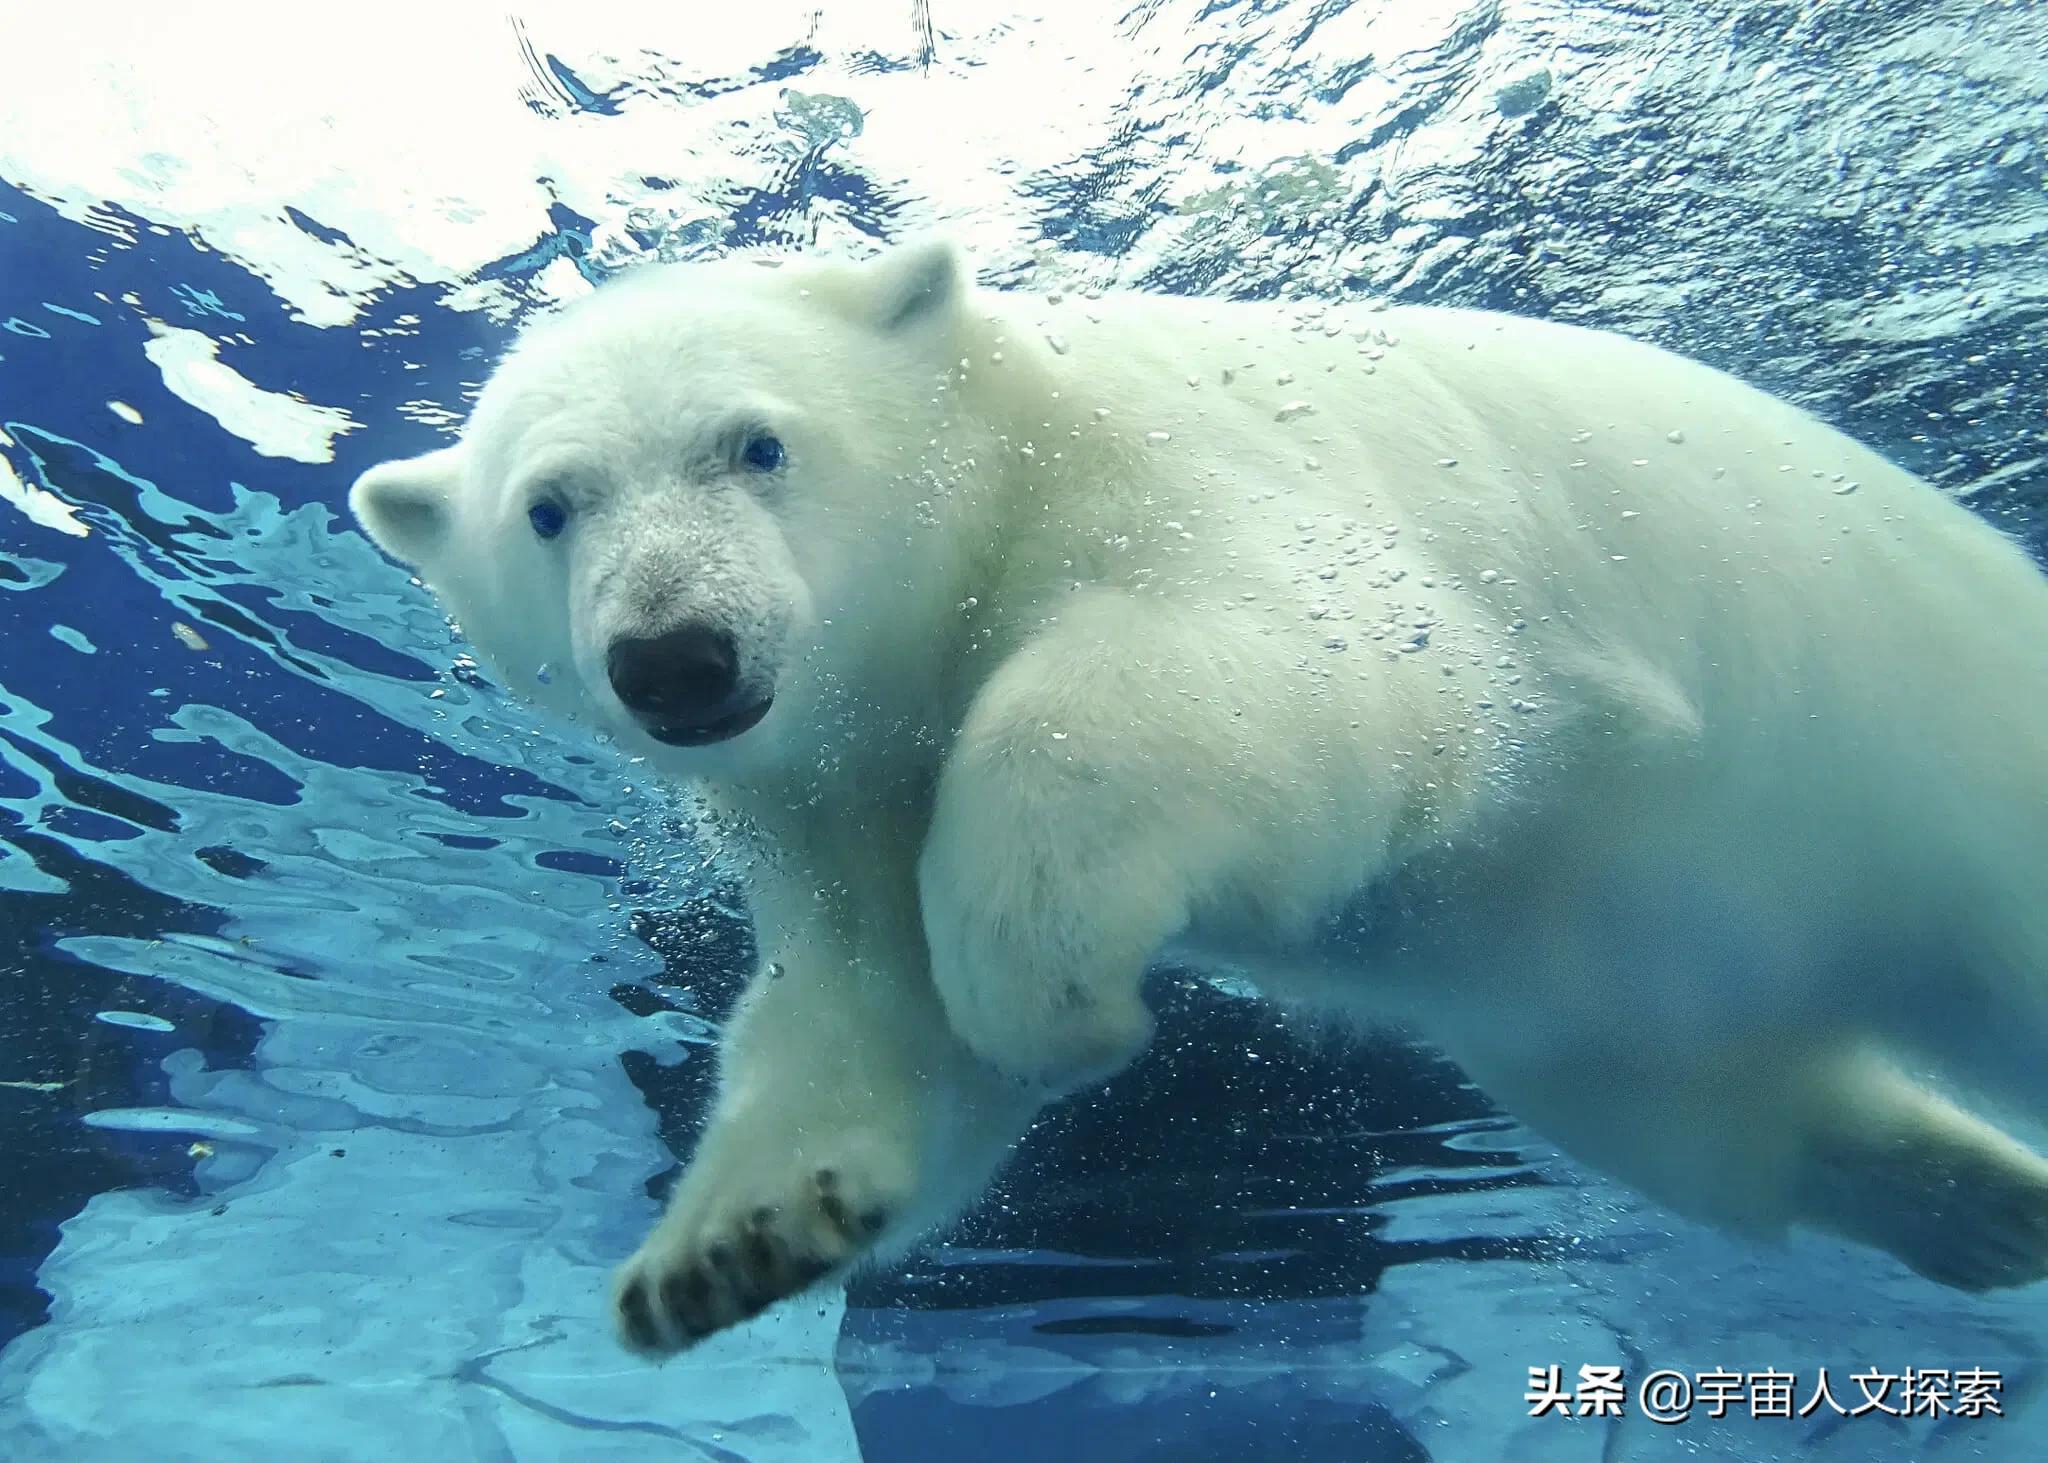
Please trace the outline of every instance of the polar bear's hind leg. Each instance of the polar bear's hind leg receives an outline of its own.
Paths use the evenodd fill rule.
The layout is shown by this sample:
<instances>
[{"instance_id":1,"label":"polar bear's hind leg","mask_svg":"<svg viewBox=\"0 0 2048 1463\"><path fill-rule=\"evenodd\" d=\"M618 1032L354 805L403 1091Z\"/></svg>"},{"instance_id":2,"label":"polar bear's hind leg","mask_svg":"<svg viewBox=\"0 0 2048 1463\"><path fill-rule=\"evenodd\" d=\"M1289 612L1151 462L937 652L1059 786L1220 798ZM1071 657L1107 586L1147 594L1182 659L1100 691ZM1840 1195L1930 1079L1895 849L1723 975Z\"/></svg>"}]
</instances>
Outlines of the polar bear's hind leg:
<instances>
[{"instance_id":1,"label":"polar bear's hind leg","mask_svg":"<svg viewBox=\"0 0 2048 1463\"><path fill-rule=\"evenodd\" d=\"M2012 1137L1915 1083L1879 1057L1863 1055L1846 1062L1838 1080L1828 1085L1828 1105L1812 1126L1796 1192L1801 1218L1820 1228L1887 1251L1924 1276L1961 1290L1978 1291L2024 1285L2048 1278L2048 1161Z\"/></svg>"}]
</instances>

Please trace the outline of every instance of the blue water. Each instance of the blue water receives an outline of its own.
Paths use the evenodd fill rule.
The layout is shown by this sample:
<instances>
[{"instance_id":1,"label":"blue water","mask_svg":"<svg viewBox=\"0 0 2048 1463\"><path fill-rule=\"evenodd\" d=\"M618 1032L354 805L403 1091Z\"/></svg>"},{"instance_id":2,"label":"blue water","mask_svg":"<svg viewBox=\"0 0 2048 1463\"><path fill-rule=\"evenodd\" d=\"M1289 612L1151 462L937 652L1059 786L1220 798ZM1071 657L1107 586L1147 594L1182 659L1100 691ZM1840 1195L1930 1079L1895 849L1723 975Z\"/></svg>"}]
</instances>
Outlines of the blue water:
<instances>
[{"instance_id":1,"label":"blue water","mask_svg":"<svg viewBox=\"0 0 2048 1463\"><path fill-rule=\"evenodd\" d=\"M589 40L560 15L478 34L514 128L421 115L409 155L350 156L356 113L414 93L370 78L322 124L337 154L281 169L313 143L205 126L208 91L155 92L134 15L83 23L0 103L0 477L0 714L0 1459L457 1458L2048 1458L2048 1295L1965 1299L1818 1240L1766 1252L1701 1232L1562 1162L1428 1053L1398 1043L1335 1044L1180 972L1159 973L1165 1034L1136 1070L1051 1114L983 1207L920 1255L654 1370L613 1346L602 1311L607 1271L636 1244L699 1119L716 1031L750 953L744 910L694 844L691 809L604 747L542 720L480 675L428 597L354 532L341 505L358 470L441 441L522 318L639 259L858 242L943 224L974 246L984 277L1264 296L1357 294L1502 307L1605 325L1685 349L1816 408L2048 551L2048 70L2044 9L2028 5L1269 4L1150 4L1097 20L957 19L940 3L730 42ZM2004 1416L1530 1417L1530 1367L1672 1369L1813 1376L1932 1367L1997 1369ZM483 147L510 199L421 203L440 158ZM306 62L254 18L221 95ZM928 170L904 172L905 111L946 121ZM134 99L142 120L91 154L83 112ZM262 394L256 408L200 365L205 350ZM960 170L958 133L989 154L985 173Z\"/></svg>"}]
</instances>

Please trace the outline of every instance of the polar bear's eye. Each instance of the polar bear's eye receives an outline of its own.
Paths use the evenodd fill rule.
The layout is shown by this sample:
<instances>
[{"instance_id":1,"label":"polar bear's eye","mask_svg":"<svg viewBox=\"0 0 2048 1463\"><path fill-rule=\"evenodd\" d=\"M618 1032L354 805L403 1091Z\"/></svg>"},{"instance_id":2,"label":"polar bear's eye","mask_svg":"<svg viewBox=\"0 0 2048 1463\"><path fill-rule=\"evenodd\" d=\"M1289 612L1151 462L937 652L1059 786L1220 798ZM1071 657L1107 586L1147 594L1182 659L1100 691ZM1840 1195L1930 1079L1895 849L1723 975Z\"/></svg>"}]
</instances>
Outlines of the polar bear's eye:
<instances>
[{"instance_id":1,"label":"polar bear's eye","mask_svg":"<svg viewBox=\"0 0 2048 1463\"><path fill-rule=\"evenodd\" d=\"M757 432L747 436L740 453L740 461L748 470L759 473L773 473L783 465L786 455L785 448L778 438L770 434Z\"/></svg>"},{"instance_id":2,"label":"polar bear's eye","mask_svg":"<svg viewBox=\"0 0 2048 1463\"><path fill-rule=\"evenodd\" d=\"M529 521L535 533L543 539L551 539L559 535L566 525L567 514L562 505L552 500L543 499L532 504L528 511Z\"/></svg>"}]
</instances>

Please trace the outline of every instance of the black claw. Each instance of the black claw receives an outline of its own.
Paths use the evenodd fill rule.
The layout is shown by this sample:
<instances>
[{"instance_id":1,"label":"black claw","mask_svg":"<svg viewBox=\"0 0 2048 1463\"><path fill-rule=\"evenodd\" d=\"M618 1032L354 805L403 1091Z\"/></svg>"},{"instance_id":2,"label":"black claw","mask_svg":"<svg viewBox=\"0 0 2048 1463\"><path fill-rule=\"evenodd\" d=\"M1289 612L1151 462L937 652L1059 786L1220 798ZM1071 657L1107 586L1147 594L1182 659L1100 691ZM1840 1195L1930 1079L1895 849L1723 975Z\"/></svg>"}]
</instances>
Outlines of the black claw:
<instances>
[{"instance_id":1,"label":"black claw","mask_svg":"<svg viewBox=\"0 0 2048 1463\"><path fill-rule=\"evenodd\" d=\"M757 1314L778 1298L780 1293L774 1288L758 1277L744 1277L733 1287L732 1299L738 1315L743 1318Z\"/></svg>"},{"instance_id":2,"label":"black claw","mask_svg":"<svg viewBox=\"0 0 2048 1463\"><path fill-rule=\"evenodd\" d=\"M660 1292L663 1306L670 1316L680 1322L687 1306L687 1299L684 1293L684 1281L679 1277L671 1276L661 1281Z\"/></svg>"},{"instance_id":3,"label":"black claw","mask_svg":"<svg viewBox=\"0 0 2048 1463\"><path fill-rule=\"evenodd\" d=\"M835 1169L827 1167L817 1170L814 1176L814 1181L817 1188L821 1193L830 1193L838 1188L839 1176Z\"/></svg>"},{"instance_id":4,"label":"black claw","mask_svg":"<svg viewBox=\"0 0 2048 1463\"><path fill-rule=\"evenodd\" d=\"M865 1211L859 1218L859 1225L863 1234L870 1237L880 1233L886 1226L889 1220L888 1211L878 1208Z\"/></svg>"},{"instance_id":5,"label":"black claw","mask_svg":"<svg viewBox=\"0 0 2048 1463\"><path fill-rule=\"evenodd\" d=\"M637 1349L654 1350L660 1347L661 1339L656 1328L644 1284L636 1279L628 1285L621 1294L618 1305L620 1317L628 1339Z\"/></svg>"},{"instance_id":6,"label":"black claw","mask_svg":"<svg viewBox=\"0 0 2048 1463\"><path fill-rule=\"evenodd\" d=\"M749 1227L755 1230L763 1230L769 1227L773 1222L775 1215L774 1209L766 1205L755 1210L749 1218Z\"/></svg>"},{"instance_id":7,"label":"black claw","mask_svg":"<svg viewBox=\"0 0 2048 1463\"><path fill-rule=\"evenodd\" d=\"M850 1238L853 1234L850 1215L843 1200L833 1192L822 1192L819 1201L820 1208L829 1222L843 1235Z\"/></svg>"},{"instance_id":8,"label":"black claw","mask_svg":"<svg viewBox=\"0 0 2048 1463\"><path fill-rule=\"evenodd\" d=\"M711 1244L706 1251L706 1263L715 1269L724 1270L730 1269L734 1262L735 1253L731 1244L724 1241L718 1241Z\"/></svg>"},{"instance_id":9,"label":"black claw","mask_svg":"<svg viewBox=\"0 0 2048 1463\"><path fill-rule=\"evenodd\" d=\"M764 1277L774 1264L774 1252L767 1236L758 1230L750 1233L742 1240L747 1263L756 1279Z\"/></svg>"},{"instance_id":10,"label":"black claw","mask_svg":"<svg viewBox=\"0 0 2048 1463\"><path fill-rule=\"evenodd\" d=\"M673 1275L664 1281L661 1293L664 1306L672 1317L680 1324L687 1324L686 1318L702 1312L709 1302L711 1290L709 1277L701 1266L694 1266L679 1275Z\"/></svg>"}]
</instances>

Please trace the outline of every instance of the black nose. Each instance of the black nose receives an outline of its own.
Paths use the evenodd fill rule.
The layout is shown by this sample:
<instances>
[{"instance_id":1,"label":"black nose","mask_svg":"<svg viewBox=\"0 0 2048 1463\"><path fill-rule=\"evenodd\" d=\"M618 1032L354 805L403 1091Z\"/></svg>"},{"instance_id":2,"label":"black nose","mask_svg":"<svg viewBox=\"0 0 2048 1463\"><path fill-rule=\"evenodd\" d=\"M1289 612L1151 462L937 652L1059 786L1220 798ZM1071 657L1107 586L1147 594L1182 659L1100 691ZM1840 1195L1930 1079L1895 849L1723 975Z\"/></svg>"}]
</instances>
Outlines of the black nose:
<instances>
[{"instance_id":1,"label":"black nose","mask_svg":"<svg viewBox=\"0 0 2048 1463\"><path fill-rule=\"evenodd\" d=\"M731 712L738 686L738 651L731 633L704 623L691 623L652 637L622 638L611 645L607 657L607 672L612 688L624 706L653 729L681 732L710 728Z\"/></svg>"}]
</instances>

